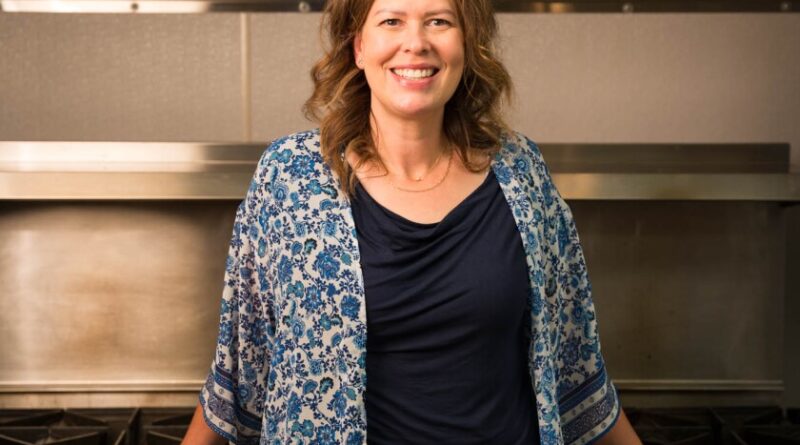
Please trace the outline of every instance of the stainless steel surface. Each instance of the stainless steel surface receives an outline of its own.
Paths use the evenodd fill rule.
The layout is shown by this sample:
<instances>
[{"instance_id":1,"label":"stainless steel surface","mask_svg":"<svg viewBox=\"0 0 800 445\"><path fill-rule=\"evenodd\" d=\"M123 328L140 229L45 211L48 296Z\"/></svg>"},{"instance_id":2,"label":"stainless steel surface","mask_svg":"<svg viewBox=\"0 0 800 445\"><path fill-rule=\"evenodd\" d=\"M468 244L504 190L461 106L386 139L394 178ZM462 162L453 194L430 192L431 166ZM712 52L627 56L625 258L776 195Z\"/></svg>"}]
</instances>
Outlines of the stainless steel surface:
<instances>
[{"instance_id":1,"label":"stainless steel surface","mask_svg":"<svg viewBox=\"0 0 800 445\"><path fill-rule=\"evenodd\" d=\"M252 176L252 172L244 173L49 173L32 173L0 173L0 199L13 200L241 200Z\"/></svg>"},{"instance_id":2,"label":"stainless steel surface","mask_svg":"<svg viewBox=\"0 0 800 445\"><path fill-rule=\"evenodd\" d=\"M0 200L241 200L253 175L251 170L224 173L146 172L0 172ZM800 202L800 175L776 174L585 174L568 174L553 174L554 182L564 198L570 200L659 200L708 201L757 201Z\"/></svg>"},{"instance_id":3,"label":"stainless steel surface","mask_svg":"<svg viewBox=\"0 0 800 445\"><path fill-rule=\"evenodd\" d=\"M574 173L572 174L553 174L553 179L560 193L565 199L576 200L675 200L698 201L771 201L800 202L800 174L588 174Z\"/></svg>"},{"instance_id":4,"label":"stainless steel surface","mask_svg":"<svg viewBox=\"0 0 800 445\"><path fill-rule=\"evenodd\" d=\"M243 197L260 156L268 144L133 143L68 142L0 142L0 199L11 200L170 200L174 199L235 200ZM542 151L561 195L569 200L644 200L775 201L800 202L800 174L766 173L788 169L788 146L782 145L740 144L724 145L583 144L552 145L542 144ZM564 171L605 171L613 173L558 173ZM675 173L685 169L694 173Z\"/></svg>"},{"instance_id":5,"label":"stainless steel surface","mask_svg":"<svg viewBox=\"0 0 800 445\"><path fill-rule=\"evenodd\" d=\"M0 393L0 408L19 408L23 409L38 408L52 408L56 407L65 408L85 407L90 408L111 408L128 406L161 407L196 406L198 402L198 396L200 389L199 385L191 391L179 392L172 391L144 392L97 392L39 393L35 392L13 393Z\"/></svg>"},{"instance_id":6,"label":"stainless steel surface","mask_svg":"<svg viewBox=\"0 0 800 445\"><path fill-rule=\"evenodd\" d=\"M0 14L0 140L157 141L242 141L245 122L241 109L240 18L237 14L150 14L146 15L50 14Z\"/></svg>"},{"instance_id":7,"label":"stainless steel surface","mask_svg":"<svg viewBox=\"0 0 800 445\"><path fill-rule=\"evenodd\" d=\"M236 202L85 202L4 202L0 202L0 280L7 288L0 298L0 406L57 403L113 404L125 399L162 404L177 400L196 400L196 391L209 365L216 333L222 270ZM717 399L754 401L779 396L782 378L783 325L784 215L778 203L716 202L580 201L571 203L592 279L604 353L612 377L633 397L690 401Z\"/></svg>"},{"instance_id":8,"label":"stainless steel surface","mask_svg":"<svg viewBox=\"0 0 800 445\"><path fill-rule=\"evenodd\" d=\"M800 126L796 123L800 112L800 66L796 56L800 41L800 16L791 14L500 14L502 57L515 83L516 96L509 117L512 127L528 135L537 142L688 143L788 142L793 147L791 172L800 173Z\"/></svg>"},{"instance_id":9,"label":"stainless steel surface","mask_svg":"<svg viewBox=\"0 0 800 445\"><path fill-rule=\"evenodd\" d=\"M104 203L61 203L1 202L0 207L0 280L5 290L0 298L0 383L17 387L24 384L86 382L108 388L134 381L161 390L167 389L169 381L178 389L204 378L213 356L224 267L236 202Z\"/></svg>"},{"instance_id":10,"label":"stainless steel surface","mask_svg":"<svg viewBox=\"0 0 800 445\"><path fill-rule=\"evenodd\" d=\"M551 172L566 173L572 172L589 173L788 173L790 164L790 148L787 144L659 144L639 143L641 144L542 144L540 148Z\"/></svg>"},{"instance_id":11,"label":"stainless steel surface","mask_svg":"<svg viewBox=\"0 0 800 445\"><path fill-rule=\"evenodd\" d=\"M324 3L322 0L212 0L206 1L174 0L0 0L0 11L11 12L102 13L198 13L221 12L300 12L321 11ZM790 12L799 10L793 2L785 0L727 0L697 1L682 0L604 1L599 0L552 2L521 0L495 0L495 10L503 12L546 13L607 12L651 12Z\"/></svg>"},{"instance_id":12,"label":"stainless steel surface","mask_svg":"<svg viewBox=\"0 0 800 445\"><path fill-rule=\"evenodd\" d=\"M764 392L781 392L785 390L783 380L716 380L704 379L682 380L666 379L662 380L654 379L647 380L643 379L614 379L614 384L618 389L626 391L667 391L671 392L682 391L723 392L749 392L753 391Z\"/></svg>"},{"instance_id":13,"label":"stainless steel surface","mask_svg":"<svg viewBox=\"0 0 800 445\"><path fill-rule=\"evenodd\" d=\"M754 390L769 389L753 382L781 381L790 377L783 373L784 343L797 341L784 335L785 275L793 272L786 270L786 246L787 214L782 204L765 202L621 201L574 201L570 204L584 249L596 307L604 358L614 379L634 381L735 381Z\"/></svg>"},{"instance_id":14,"label":"stainless steel surface","mask_svg":"<svg viewBox=\"0 0 800 445\"><path fill-rule=\"evenodd\" d=\"M43 141L0 141L0 171L115 171L119 172L132 171L190 171L195 172L212 171L219 167L242 168L252 170L267 144L198 143L141 142Z\"/></svg>"},{"instance_id":15,"label":"stainless steel surface","mask_svg":"<svg viewBox=\"0 0 800 445\"><path fill-rule=\"evenodd\" d=\"M65 380L13 381L0 381L0 393L95 393L118 392L175 392L198 391L205 379L183 380L134 380L116 379L112 381L106 380Z\"/></svg>"},{"instance_id":16,"label":"stainless steel surface","mask_svg":"<svg viewBox=\"0 0 800 445\"><path fill-rule=\"evenodd\" d=\"M785 208L786 220L786 262L785 266L786 274L785 284L786 294L784 317L784 336L787 340L785 344L784 357L784 373L787 389L785 397L788 406L795 406L800 407L800 341L796 340L800 338L800 272L800 232L800 206L795 205Z\"/></svg>"},{"instance_id":17,"label":"stainless steel surface","mask_svg":"<svg viewBox=\"0 0 800 445\"><path fill-rule=\"evenodd\" d=\"M301 111L304 101L313 93L313 85L310 75L310 69L322 54L319 36L319 28L322 14L251 14L250 24L251 80L252 119L249 123L252 129L252 140L272 140L293 132L306 130L318 126L306 120Z\"/></svg>"},{"instance_id":18,"label":"stainless steel surface","mask_svg":"<svg viewBox=\"0 0 800 445\"><path fill-rule=\"evenodd\" d=\"M0 406L98 406L195 404L197 391L170 392L165 382L201 381L215 332L221 273L234 202L204 202L205 211L183 212L193 202L32 202L0 200L0 282L6 286L0 307L0 367L6 371L0 381L37 383L147 381L153 391L26 393L0 393ZM267 140L314 126L301 116L300 106L311 90L307 71L320 52L316 43L320 14L247 13L249 39L243 40L242 14L27 14L0 14L0 140L184 141L236 141ZM572 200L589 262L605 353L614 381L738 381L785 381L786 391L715 391L623 390L623 399L677 405L727 400L734 404L785 397L787 403L800 404L797 344L787 341L797 337L798 206L740 201L618 201ZM793 144L793 172L800 172L799 77L800 17L795 14L513 14L499 14L502 56L515 81L516 99L508 117L513 127L538 141L597 142L724 142L785 141ZM202 188L204 173L234 172L239 166L145 162L110 176L181 172L198 175ZM49 358L34 357L18 345L26 328L7 322L15 317L43 323L30 351L54 351ZM183 324L172 306L193 308L199 319ZM58 173L61 167L39 165L40 171L15 171L14 175ZM638 183L631 181L603 193L617 197ZM205 265L196 277L185 272L188 259ZM88 301L84 313L98 321L75 323L81 314L75 304ZM145 359L142 366L123 367L124 354ZM72 171L104 174L95 162ZM127 338L141 337L148 351L130 347ZM244 175L237 189L225 194L236 200L247 184ZM247 45L252 59L247 73L241 73ZM785 243L779 237L787 226L795 234ZM51 374L23 375L30 366ZM244 96L251 102L252 116L246 119ZM89 361L97 375L86 375ZM18 368L5 367L12 356ZM721 335L735 326L731 339ZM561 177L559 188L571 187ZM248 75L253 88L242 85Z\"/></svg>"},{"instance_id":19,"label":"stainless steel surface","mask_svg":"<svg viewBox=\"0 0 800 445\"><path fill-rule=\"evenodd\" d=\"M778 0L767 1L755 0L733 0L729 1L723 0L702 1L676 0L607 1L595 0L553 2L522 0L495 0L495 10L505 12L532 13L676 13L743 12L787 12L798 11L797 7L790 2Z\"/></svg>"},{"instance_id":20,"label":"stainless steel surface","mask_svg":"<svg viewBox=\"0 0 800 445\"><path fill-rule=\"evenodd\" d=\"M197 391L205 381L201 379L196 380L130 381L123 380L107 381L100 380L72 381L57 380L53 381L20 382L10 381L0 382L0 393L95 393L118 392L172 392ZM749 392L753 391L766 392L780 392L784 390L783 380L724 380L702 379L683 380L669 379L624 379L613 379L617 389L625 391L672 391Z\"/></svg>"},{"instance_id":21,"label":"stainless steel surface","mask_svg":"<svg viewBox=\"0 0 800 445\"><path fill-rule=\"evenodd\" d=\"M322 0L212 0L208 1L192 0L51 0L47 1L37 0L0 0L0 11L7 12L64 13L200 13L227 12L300 12L321 11L324 3Z\"/></svg>"}]
</instances>

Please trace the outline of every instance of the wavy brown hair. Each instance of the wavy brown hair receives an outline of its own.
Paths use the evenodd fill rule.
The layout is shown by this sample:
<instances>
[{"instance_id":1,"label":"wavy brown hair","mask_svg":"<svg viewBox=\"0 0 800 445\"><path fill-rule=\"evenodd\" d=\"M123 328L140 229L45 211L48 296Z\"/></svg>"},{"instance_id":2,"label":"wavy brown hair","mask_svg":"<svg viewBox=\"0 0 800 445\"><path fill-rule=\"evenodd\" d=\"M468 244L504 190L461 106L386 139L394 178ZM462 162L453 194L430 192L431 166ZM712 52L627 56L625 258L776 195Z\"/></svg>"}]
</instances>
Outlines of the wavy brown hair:
<instances>
[{"instance_id":1,"label":"wavy brown hair","mask_svg":"<svg viewBox=\"0 0 800 445\"><path fill-rule=\"evenodd\" d=\"M329 0L326 5L320 32L325 47L325 54L310 71L315 90L303 107L306 117L319 123L323 159L342 180L342 190L352 196L356 179L354 172L344 158L345 150L351 150L359 156L359 166L372 160L382 164L374 145L370 124L370 90L364 73L355 65L354 40L364 25L374 0ZM506 69L494 54L494 41L498 28L490 0L452 0L464 39L465 64L461 81L454 94L445 106L443 125L444 136L456 147L467 168L476 172L485 167L471 161L470 153L474 148L493 156L499 148L502 133L509 130L501 116L502 99L511 100L511 79Z\"/></svg>"}]
</instances>

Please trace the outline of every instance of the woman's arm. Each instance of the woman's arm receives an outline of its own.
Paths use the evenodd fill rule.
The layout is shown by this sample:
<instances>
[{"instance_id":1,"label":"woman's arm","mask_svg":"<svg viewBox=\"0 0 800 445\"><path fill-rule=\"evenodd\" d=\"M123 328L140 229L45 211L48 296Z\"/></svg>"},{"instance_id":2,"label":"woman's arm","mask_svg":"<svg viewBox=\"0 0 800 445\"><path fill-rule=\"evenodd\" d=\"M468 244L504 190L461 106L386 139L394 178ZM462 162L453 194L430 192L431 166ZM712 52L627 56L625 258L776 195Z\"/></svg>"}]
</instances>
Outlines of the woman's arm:
<instances>
[{"instance_id":1,"label":"woman's arm","mask_svg":"<svg viewBox=\"0 0 800 445\"><path fill-rule=\"evenodd\" d=\"M642 443L638 436L631 425L621 407L618 420L612 428L596 442L599 445L641 445Z\"/></svg>"},{"instance_id":2,"label":"woman's arm","mask_svg":"<svg viewBox=\"0 0 800 445\"><path fill-rule=\"evenodd\" d=\"M228 442L224 438L217 434L209 428L204 419L202 405L198 404L191 422L186 434L182 442L182 445L224 445Z\"/></svg>"}]
</instances>

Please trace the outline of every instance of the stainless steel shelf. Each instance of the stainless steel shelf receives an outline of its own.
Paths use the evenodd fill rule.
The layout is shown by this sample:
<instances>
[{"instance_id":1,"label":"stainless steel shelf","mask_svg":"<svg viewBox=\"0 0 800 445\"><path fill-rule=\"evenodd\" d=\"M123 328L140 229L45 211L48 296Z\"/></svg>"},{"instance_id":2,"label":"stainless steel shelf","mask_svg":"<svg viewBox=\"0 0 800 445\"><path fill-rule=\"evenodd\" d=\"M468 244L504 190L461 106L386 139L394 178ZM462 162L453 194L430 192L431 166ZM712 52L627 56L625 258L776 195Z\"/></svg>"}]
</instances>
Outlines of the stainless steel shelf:
<instances>
[{"instance_id":1,"label":"stainless steel shelf","mask_svg":"<svg viewBox=\"0 0 800 445\"><path fill-rule=\"evenodd\" d=\"M564 198L570 200L673 200L696 201L759 201L800 202L800 174L728 174L706 173L701 174L617 173L606 174L590 173L552 174L557 188Z\"/></svg>"},{"instance_id":2,"label":"stainless steel shelf","mask_svg":"<svg viewBox=\"0 0 800 445\"><path fill-rule=\"evenodd\" d=\"M253 172L227 173L184 173L180 172L142 173L120 172L0 172L0 200L242 200ZM800 202L800 175L780 174L628 174L569 173L552 175L561 196L569 200L666 200L757 201Z\"/></svg>"},{"instance_id":3,"label":"stainless steel shelf","mask_svg":"<svg viewBox=\"0 0 800 445\"><path fill-rule=\"evenodd\" d=\"M180 172L142 173L120 172L109 173L99 172L27 172L17 173L1 172L0 177L0 199L7 200L242 200L253 173L188 173Z\"/></svg>"},{"instance_id":4,"label":"stainless steel shelf","mask_svg":"<svg viewBox=\"0 0 800 445\"><path fill-rule=\"evenodd\" d=\"M326 3L322 0L0 0L0 12L57 13L177 13L255 12L308 12L321 11ZM692 13L725 12L796 12L800 10L797 0L621 0L615 1L599 0L565 1L495 0L494 4L496 12L535 13L671 13L675 12Z\"/></svg>"},{"instance_id":5,"label":"stainless steel shelf","mask_svg":"<svg viewBox=\"0 0 800 445\"><path fill-rule=\"evenodd\" d=\"M141 143L133 142L0 142L0 200L239 200L243 198L259 158L266 144ZM557 187L564 198L570 200L679 200L800 202L800 175L788 173L789 145L781 144L543 144L541 148Z\"/></svg>"}]
</instances>

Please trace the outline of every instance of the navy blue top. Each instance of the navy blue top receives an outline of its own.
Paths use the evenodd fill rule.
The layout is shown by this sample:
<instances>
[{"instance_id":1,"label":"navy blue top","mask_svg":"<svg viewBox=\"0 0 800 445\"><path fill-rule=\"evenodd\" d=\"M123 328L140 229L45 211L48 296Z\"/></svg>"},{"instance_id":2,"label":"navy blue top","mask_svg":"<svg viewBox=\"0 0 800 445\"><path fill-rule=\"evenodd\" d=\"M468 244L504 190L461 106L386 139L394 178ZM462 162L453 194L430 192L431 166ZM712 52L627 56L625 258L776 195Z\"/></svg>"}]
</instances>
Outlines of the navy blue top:
<instances>
[{"instance_id":1,"label":"navy blue top","mask_svg":"<svg viewBox=\"0 0 800 445\"><path fill-rule=\"evenodd\" d=\"M381 206L358 184L352 204L365 286L368 337L367 344L365 405L367 417L367 438L370 445L397 444L539 444L535 400L527 367L527 352L529 343L528 270L519 233L494 173L490 172L484 182L439 223L427 224L413 222Z\"/></svg>"}]
</instances>

